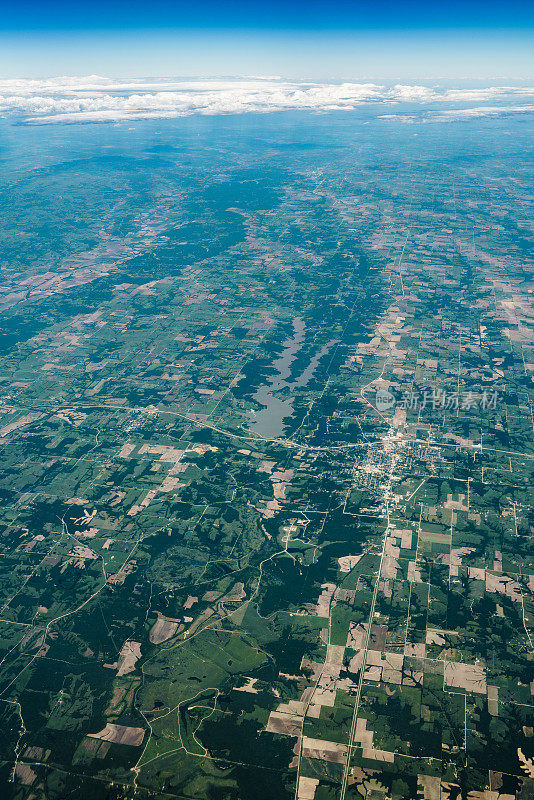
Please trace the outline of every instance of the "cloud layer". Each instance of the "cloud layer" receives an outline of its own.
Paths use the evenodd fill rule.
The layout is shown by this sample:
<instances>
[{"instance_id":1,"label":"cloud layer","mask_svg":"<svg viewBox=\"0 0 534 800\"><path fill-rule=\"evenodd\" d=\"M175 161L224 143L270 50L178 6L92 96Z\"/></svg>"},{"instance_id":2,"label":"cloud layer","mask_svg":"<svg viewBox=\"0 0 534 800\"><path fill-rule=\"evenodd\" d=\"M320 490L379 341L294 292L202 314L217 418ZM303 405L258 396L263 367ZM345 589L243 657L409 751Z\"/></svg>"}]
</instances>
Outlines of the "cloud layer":
<instances>
[{"instance_id":1,"label":"cloud layer","mask_svg":"<svg viewBox=\"0 0 534 800\"><path fill-rule=\"evenodd\" d=\"M398 121L409 124L422 123L444 122L467 121L472 119L511 116L518 114L529 114L534 113L534 105L509 105L507 106L486 106L458 109L443 109L438 111L434 110L416 114L395 114L379 115L379 119Z\"/></svg>"},{"instance_id":2,"label":"cloud layer","mask_svg":"<svg viewBox=\"0 0 534 800\"><path fill-rule=\"evenodd\" d=\"M42 124L86 122L117 122L142 119L176 118L196 114L210 115L221 114L261 113L289 110L301 110L323 112L353 109L364 104L410 103L420 105L479 103L494 100L511 103L520 99L534 97L534 87L448 88L398 84L393 86L370 83L316 83L290 82L275 78L250 78L217 80L137 79L117 81L95 75L86 77L64 77L40 80L0 80L0 116L14 115L29 124ZM470 109L444 110L437 114L430 114L426 121L448 121L508 113L512 110L511 106L488 106ZM516 106L523 113L534 110L534 106ZM417 116L407 116L401 121L417 121ZM400 115L381 115L392 120Z\"/></svg>"}]
</instances>

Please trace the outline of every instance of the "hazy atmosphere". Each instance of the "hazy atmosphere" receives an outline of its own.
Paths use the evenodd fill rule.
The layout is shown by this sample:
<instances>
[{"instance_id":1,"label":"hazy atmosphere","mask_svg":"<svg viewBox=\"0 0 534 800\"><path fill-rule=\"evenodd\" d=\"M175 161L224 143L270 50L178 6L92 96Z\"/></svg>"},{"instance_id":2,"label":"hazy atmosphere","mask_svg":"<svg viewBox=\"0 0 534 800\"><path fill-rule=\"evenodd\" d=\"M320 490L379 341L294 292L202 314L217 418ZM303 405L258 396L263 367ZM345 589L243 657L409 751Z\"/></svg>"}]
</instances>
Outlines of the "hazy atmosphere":
<instances>
[{"instance_id":1,"label":"hazy atmosphere","mask_svg":"<svg viewBox=\"0 0 534 800\"><path fill-rule=\"evenodd\" d=\"M0 524L0 798L8 800L528 800L534 799L533 234L533 5L519 2L198 2L21 2L4 7L0 35Z\"/></svg>"}]
</instances>

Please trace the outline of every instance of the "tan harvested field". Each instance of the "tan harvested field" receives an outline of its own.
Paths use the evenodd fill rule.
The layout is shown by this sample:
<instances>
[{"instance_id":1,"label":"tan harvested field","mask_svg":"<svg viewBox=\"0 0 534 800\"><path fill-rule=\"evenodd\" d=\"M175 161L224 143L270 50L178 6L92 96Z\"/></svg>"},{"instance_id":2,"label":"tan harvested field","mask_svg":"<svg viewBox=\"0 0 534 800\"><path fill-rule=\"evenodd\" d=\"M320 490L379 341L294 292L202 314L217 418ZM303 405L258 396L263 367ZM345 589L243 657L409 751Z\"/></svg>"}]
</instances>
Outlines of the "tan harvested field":
<instances>
[{"instance_id":1,"label":"tan harvested field","mask_svg":"<svg viewBox=\"0 0 534 800\"><path fill-rule=\"evenodd\" d=\"M299 736L302 722L302 717L297 714L289 714L272 711L269 716L268 723L266 727L266 731L291 736Z\"/></svg>"},{"instance_id":2,"label":"tan harvested field","mask_svg":"<svg viewBox=\"0 0 534 800\"><path fill-rule=\"evenodd\" d=\"M145 729L119 725L111 723L107 723L105 727L100 732L93 734L87 734L91 738L98 739L109 742L134 746L141 746L144 737Z\"/></svg>"},{"instance_id":3,"label":"tan harvested field","mask_svg":"<svg viewBox=\"0 0 534 800\"><path fill-rule=\"evenodd\" d=\"M176 632L180 625L180 621L172 618L166 617L158 612L158 618L151 630L149 638L152 644L160 644L171 638Z\"/></svg>"},{"instance_id":4,"label":"tan harvested field","mask_svg":"<svg viewBox=\"0 0 534 800\"><path fill-rule=\"evenodd\" d=\"M445 662L444 679L445 684L452 687L462 688L468 691L485 694L487 690L485 668L481 665L475 665L451 662Z\"/></svg>"},{"instance_id":5,"label":"tan harvested field","mask_svg":"<svg viewBox=\"0 0 534 800\"><path fill-rule=\"evenodd\" d=\"M346 745L324 740L304 737L302 744L302 756L341 764L345 763L347 754L347 749Z\"/></svg>"},{"instance_id":6,"label":"tan harvested field","mask_svg":"<svg viewBox=\"0 0 534 800\"><path fill-rule=\"evenodd\" d=\"M134 671L137 660L141 657L141 644L132 640L127 640L124 644L119 657L119 665L117 673L119 677Z\"/></svg>"}]
</instances>

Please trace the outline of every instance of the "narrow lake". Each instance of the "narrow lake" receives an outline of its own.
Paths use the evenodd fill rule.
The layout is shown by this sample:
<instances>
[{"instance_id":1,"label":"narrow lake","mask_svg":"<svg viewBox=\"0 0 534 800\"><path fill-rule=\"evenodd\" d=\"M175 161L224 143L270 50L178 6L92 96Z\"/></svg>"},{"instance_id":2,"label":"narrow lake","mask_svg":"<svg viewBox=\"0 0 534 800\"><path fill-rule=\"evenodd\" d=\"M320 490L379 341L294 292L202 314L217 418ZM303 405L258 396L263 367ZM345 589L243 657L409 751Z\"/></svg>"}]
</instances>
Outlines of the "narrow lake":
<instances>
[{"instance_id":1,"label":"narrow lake","mask_svg":"<svg viewBox=\"0 0 534 800\"><path fill-rule=\"evenodd\" d=\"M275 395L283 389L295 387L303 387L311 380L320 360L328 351L335 342L328 342L311 360L300 376L292 381L288 381L291 371L291 367L303 345L305 339L306 327L303 319L299 317L293 320L293 334L283 344L283 350L279 357L271 365L277 370L277 374L271 377L268 384L258 389L253 396L254 400L264 407L260 410L251 412L251 418L250 429L256 434L265 438L278 438L284 435L284 420L292 415L294 398L290 397L282 399Z\"/></svg>"}]
</instances>

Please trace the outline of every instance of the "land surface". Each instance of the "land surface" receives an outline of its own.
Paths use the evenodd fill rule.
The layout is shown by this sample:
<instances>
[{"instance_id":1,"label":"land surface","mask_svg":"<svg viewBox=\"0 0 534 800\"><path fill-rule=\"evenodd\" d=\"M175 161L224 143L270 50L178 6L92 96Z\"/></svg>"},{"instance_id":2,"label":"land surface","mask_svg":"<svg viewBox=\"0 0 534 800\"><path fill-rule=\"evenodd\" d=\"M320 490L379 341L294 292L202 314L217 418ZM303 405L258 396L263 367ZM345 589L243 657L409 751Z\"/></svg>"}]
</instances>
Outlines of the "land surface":
<instances>
[{"instance_id":1,"label":"land surface","mask_svg":"<svg viewBox=\"0 0 534 800\"><path fill-rule=\"evenodd\" d=\"M508 119L414 126L341 114L325 117L289 116L58 129L45 141L38 130L2 128L7 167L0 193L4 215L0 241L0 474L2 545L0 560L0 711L4 733L0 753L1 797L21 799L186 798L190 800L507 800L534 799L534 567L532 545L533 396L530 131L526 122Z\"/></svg>"}]
</instances>

